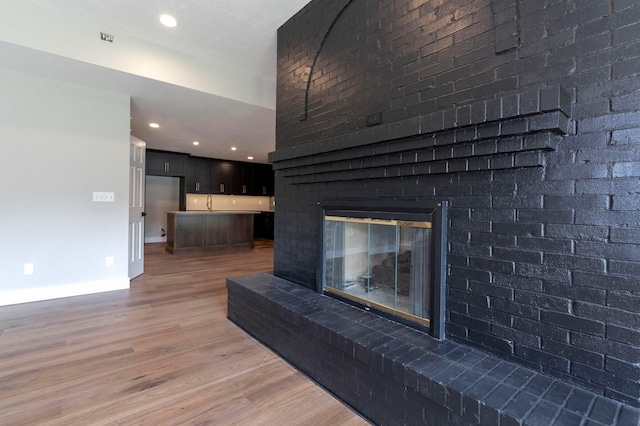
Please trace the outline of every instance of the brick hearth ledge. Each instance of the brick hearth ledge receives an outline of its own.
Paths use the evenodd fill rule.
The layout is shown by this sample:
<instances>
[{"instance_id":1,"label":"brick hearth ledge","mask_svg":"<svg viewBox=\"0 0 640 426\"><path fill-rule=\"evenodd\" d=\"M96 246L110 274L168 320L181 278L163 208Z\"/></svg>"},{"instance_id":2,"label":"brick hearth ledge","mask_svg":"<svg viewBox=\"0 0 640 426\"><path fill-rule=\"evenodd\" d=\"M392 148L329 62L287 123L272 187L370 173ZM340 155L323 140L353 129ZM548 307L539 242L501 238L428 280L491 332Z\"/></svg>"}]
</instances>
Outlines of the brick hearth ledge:
<instances>
[{"instance_id":1,"label":"brick hearth ledge","mask_svg":"<svg viewBox=\"0 0 640 426\"><path fill-rule=\"evenodd\" d=\"M563 425L596 424L637 426L640 422L640 410L470 347L448 340L439 341L429 335L336 300L267 273L228 278L228 318L254 336L281 356L371 421L381 424L402 424Z\"/></svg>"}]
</instances>

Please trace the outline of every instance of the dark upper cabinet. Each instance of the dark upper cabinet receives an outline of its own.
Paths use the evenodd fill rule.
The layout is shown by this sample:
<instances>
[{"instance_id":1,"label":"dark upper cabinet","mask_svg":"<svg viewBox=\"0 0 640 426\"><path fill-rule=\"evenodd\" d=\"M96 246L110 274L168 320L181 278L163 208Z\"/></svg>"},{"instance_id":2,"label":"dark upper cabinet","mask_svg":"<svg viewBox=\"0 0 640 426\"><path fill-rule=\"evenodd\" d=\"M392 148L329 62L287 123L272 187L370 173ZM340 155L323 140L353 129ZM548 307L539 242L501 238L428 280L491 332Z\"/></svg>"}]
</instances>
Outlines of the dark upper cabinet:
<instances>
[{"instance_id":1,"label":"dark upper cabinet","mask_svg":"<svg viewBox=\"0 0 640 426\"><path fill-rule=\"evenodd\" d=\"M210 192L213 194L232 194L233 192L234 169L235 167L234 163L228 161L212 160L211 165L211 181Z\"/></svg>"},{"instance_id":2,"label":"dark upper cabinet","mask_svg":"<svg viewBox=\"0 0 640 426\"><path fill-rule=\"evenodd\" d=\"M271 164L256 164L254 171L254 176L253 195L268 196L274 196L274 172Z\"/></svg>"},{"instance_id":3,"label":"dark upper cabinet","mask_svg":"<svg viewBox=\"0 0 640 426\"><path fill-rule=\"evenodd\" d=\"M187 162L185 182L186 180L186 193L198 194L200 193L208 194L210 191L211 180L212 160L208 158L193 157L189 157Z\"/></svg>"},{"instance_id":4,"label":"dark upper cabinet","mask_svg":"<svg viewBox=\"0 0 640 426\"><path fill-rule=\"evenodd\" d=\"M186 166L188 155L163 151L146 150L146 174L151 175L184 177L186 172Z\"/></svg>"},{"instance_id":5,"label":"dark upper cabinet","mask_svg":"<svg viewBox=\"0 0 640 426\"><path fill-rule=\"evenodd\" d=\"M254 164L238 162L234 164L233 179L233 195L253 195L254 177Z\"/></svg>"},{"instance_id":6,"label":"dark upper cabinet","mask_svg":"<svg viewBox=\"0 0 640 426\"><path fill-rule=\"evenodd\" d=\"M270 164L257 164L200 157L196 157L183 154L154 150L147 150L146 165L146 174L151 175L185 177L183 184L187 194L221 194L274 196L274 173Z\"/></svg>"}]
</instances>

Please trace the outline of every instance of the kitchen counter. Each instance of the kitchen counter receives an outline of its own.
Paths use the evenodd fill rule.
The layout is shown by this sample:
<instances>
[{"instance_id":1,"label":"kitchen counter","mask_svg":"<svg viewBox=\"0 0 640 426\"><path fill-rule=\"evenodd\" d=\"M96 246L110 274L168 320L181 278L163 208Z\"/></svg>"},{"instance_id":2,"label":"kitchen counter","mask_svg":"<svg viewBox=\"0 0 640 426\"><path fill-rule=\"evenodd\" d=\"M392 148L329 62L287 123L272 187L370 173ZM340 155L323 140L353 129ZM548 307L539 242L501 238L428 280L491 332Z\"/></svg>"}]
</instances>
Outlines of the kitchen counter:
<instances>
[{"instance_id":1,"label":"kitchen counter","mask_svg":"<svg viewBox=\"0 0 640 426\"><path fill-rule=\"evenodd\" d=\"M167 242L165 250L172 254L178 254L196 252L223 251L249 249L253 249L253 237L254 215L260 213L255 211L210 211L176 211L167 213Z\"/></svg>"},{"instance_id":2,"label":"kitchen counter","mask_svg":"<svg viewBox=\"0 0 640 426\"><path fill-rule=\"evenodd\" d=\"M178 215L201 214L210 214L214 215L219 214L259 214L261 211L246 211L224 210L190 210L186 211L180 211L168 212L173 213Z\"/></svg>"}]
</instances>

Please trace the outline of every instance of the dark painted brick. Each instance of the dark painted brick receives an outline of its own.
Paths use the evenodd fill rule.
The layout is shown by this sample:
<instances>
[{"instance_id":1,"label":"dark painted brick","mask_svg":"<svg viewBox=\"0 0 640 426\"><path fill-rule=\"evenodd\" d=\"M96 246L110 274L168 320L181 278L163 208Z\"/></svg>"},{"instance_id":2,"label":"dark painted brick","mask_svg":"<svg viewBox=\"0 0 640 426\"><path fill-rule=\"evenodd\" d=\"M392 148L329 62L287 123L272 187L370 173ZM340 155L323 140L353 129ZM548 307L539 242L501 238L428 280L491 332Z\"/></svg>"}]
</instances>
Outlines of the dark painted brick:
<instances>
[{"instance_id":1,"label":"dark painted brick","mask_svg":"<svg viewBox=\"0 0 640 426\"><path fill-rule=\"evenodd\" d=\"M542 235L543 231L542 232L543 227L542 224L536 223L518 223L498 222L494 222L493 227L493 231L498 234L516 235L520 235L537 237Z\"/></svg>"},{"instance_id":2,"label":"dark painted brick","mask_svg":"<svg viewBox=\"0 0 640 426\"><path fill-rule=\"evenodd\" d=\"M488 259L476 258L474 257L469 259L469 268L490 271L494 271L502 273L513 273L515 270L515 265L513 261L508 261Z\"/></svg>"},{"instance_id":3,"label":"dark painted brick","mask_svg":"<svg viewBox=\"0 0 640 426\"><path fill-rule=\"evenodd\" d=\"M546 358L535 342L562 342L581 332L538 321L541 306L564 309L570 301L580 317L607 317L606 343L584 349L613 359L624 339L637 338L631 319L640 267L640 252L634 249L640 222L637 193L640 153L635 147L640 140L637 73L640 44L636 43L640 9L632 0L561 2L498 0L474 2L452 1L435 3L394 0L369 9L367 2L351 2L332 26L347 0L314 1L279 30L276 124L276 152L270 156L277 171L276 191L279 195L273 270L305 287L314 288L317 264L317 213L307 214L319 201L331 199L442 199L465 211L466 216L451 215L449 238L448 312L466 315L469 309L485 318L476 326L501 335L495 342L449 321L446 328L461 340L510 357L511 347L503 345L506 338L533 349L519 352L518 361L622 400L634 402L628 380L611 381L611 371L580 369L580 378L551 354ZM304 112L305 74L318 53L305 121L297 120ZM495 407L469 405L468 418L500 419ZM365 117L381 111L384 123L367 128ZM434 143L439 147L450 146L449 154L434 162ZM574 411L561 410L554 422L572 422ZM568 362L580 363L581 351L567 351ZM529 195L543 197L542 205L526 205ZM630 371L612 361L610 366L620 375ZM503 325L505 312L512 316L513 327ZM332 28L322 49L317 50L328 28ZM347 349L351 345L340 336L337 343ZM505 263L515 263L515 271L504 270ZM496 315L485 312L487 299ZM420 417L412 410L404 419ZM465 416L465 399L458 406Z\"/></svg>"},{"instance_id":4,"label":"dark painted brick","mask_svg":"<svg viewBox=\"0 0 640 426\"><path fill-rule=\"evenodd\" d=\"M558 355L563 355L574 360L576 362L596 368L603 369L604 367L604 357L600 354L582 349L569 345L562 344L551 340L543 340L542 349Z\"/></svg>"},{"instance_id":5,"label":"dark painted brick","mask_svg":"<svg viewBox=\"0 0 640 426\"><path fill-rule=\"evenodd\" d=\"M541 316L542 321L559 327L596 335L603 335L605 330L604 322L586 318L580 318L567 313L542 311Z\"/></svg>"},{"instance_id":6,"label":"dark painted brick","mask_svg":"<svg viewBox=\"0 0 640 426\"><path fill-rule=\"evenodd\" d=\"M604 259L600 258L592 258L573 255L547 253L544 257L545 264L555 267L558 267L583 271L596 272L604 272L606 267L606 263Z\"/></svg>"},{"instance_id":7,"label":"dark painted brick","mask_svg":"<svg viewBox=\"0 0 640 426\"><path fill-rule=\"evenodd\" d=\"M562 410L555 419L556 424L561 425L573 426L572 425L578 426L582 425L583 420L583 416L575 413L569 410Z\"/></svg>"},{"instance_id":8,"label":"dark painted brick","mask_svg":"<svg viewBox=\"0 0 640 426\"><path fill-rule=\"evenodd\" d=\"M514 262L535 263L542 263L542 252L533 251L517 250L510 248L506 248L504 249L496 247L493 251L493 257L497 259L510 261ZM494 269L496 272L502 272L498 270Z\"/></svg>"},{"instance_id":9,"label":"dark painted brick","mask_svg":"<svg viewBox=\"0 0 640 426\"><path fill-rule=\"evenodd\" d=\"M545 236L557 239L557 238L575 240L587 240L604 242L608 240L609 235L609 231L608 227L587 225L571 225L549 224L545 226Z\"/></svg>"},{"instance_id":10,"label":"dark painted brick","mask_svg":"<svg viewBox=\"0 0 640 426\"><path fill-rule=\"evenodd\" d=\"M640 330L630 328L626 328L615 325L607 325L607 329L606 334L609 339L623 343L633 342L636 341L640 341Z\"/></svg>"},{"instance_id":11,"label":"dark painted brick","mask_svg":"<svg viewBox=\"0 0 640 426\"><path fill-rule=\"evenodd\" d=\"M525 425L538 426L544 426L554 424L554 419L559 415L560 407L558 405L544 401L533 408L530 413L526 416L525 421ZM558 424L566 424L564 423L555 423Z\"/></svg>"},{"instance_id":12,"label":"dark painted brick","mask_svg":"<svg viewBox=\"0 0 640 426\"><path fill-rule=\"evenodd\" d=\"M570 210L532 209L519 209L517 215L518 221L523 222L541 222L546 224L553 223L559 224L560 223L573 223L573 212Z\"/></svg>"},{"instance_id":13,"label":"dark painted brick","mask_svg":"<svg viewBox=\"0 0 640 426\"><path fill-rule=\"evenodd\" d=\"M620 412L617 420L619 425L634 425L640 423L640 409L634 408L627 406L623 406Z\"/></svg>"},{"instance_id":14,"label":"dark painted brick","mask_svg":"<svg viewBox=\"0 0 640 426\"><path fill-rule=\"evenodd\" d=\"M542 251L554 253L570 253L572 250L572 246L570 241L557 240L546 238L518 237L517 244L519 248L526 250Z\"/></svg>"},{"instance_id":15,"label":"dark painted brick","mask_svg":"<svg viewBox=\"0 0 640 426\"><path fill-rule=\"evenodd\" d=\"M501 424L520 424L519 422L525 418L531 409L538 401L538 397L522 391L517 393L511 401L507 405L501 415ZM518 423L509 423L508 421L509 417L516 419Z\"/></svg>"},{"instance_id":16,"label":"dark painted brick","mask_svg":"<svg viewBox=\"0 0 640 426\"><path fill-rule=\"evenodd\" d=\"M572 195L566 196L550 195L544 196L544 207L555 210L570 209L587 209L592 210L599 209L606 210L609 205L609 196L602 194L586 194L582 195Z\"/></svg>"},{"instance_id":17,"label":"dark painted brick","mask_svg":"<svg viewBox=\"0 0 640 426\"><path fill-rule=\"evenodd\" d=\"M515 353L518 357L522 357L526 359L531 360L540 365L551 368L555 371L569 373L569 362L566 358L559 356L540 350L534 348L530 348L523 345L516 345L515 349Z\"/></svg>"}]
</instances>

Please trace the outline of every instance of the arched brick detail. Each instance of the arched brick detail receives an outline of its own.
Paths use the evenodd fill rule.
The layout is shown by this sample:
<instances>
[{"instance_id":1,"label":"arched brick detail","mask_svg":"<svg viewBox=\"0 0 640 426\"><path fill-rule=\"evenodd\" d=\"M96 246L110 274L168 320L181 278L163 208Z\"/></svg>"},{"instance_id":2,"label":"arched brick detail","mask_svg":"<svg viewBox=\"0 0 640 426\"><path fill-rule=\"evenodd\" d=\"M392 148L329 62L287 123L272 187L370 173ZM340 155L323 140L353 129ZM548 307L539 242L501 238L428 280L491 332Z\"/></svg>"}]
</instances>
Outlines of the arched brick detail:
<instances>
[{"instance_id":1,"label":"arched brick detail","mask_svg":"<svg viewBox=\"0 0 640 426\"><path fill-rule=\"evenodd\" d=\"M309 91L311 83L313 76L313 72L318 58L327 39L336 23L345 10L354 0L346 0L345 4L338 12L335 17L331 22L323 36L319 44L319 46L313 58L312 64L309 68L309 72L307 78L304 101L304 111L300 116L300 120L306 120L308 111L308 103Z\"/></svg>"},{"instance_id":2,"label":"arched brick detail","mask_svg":"<svg viewBox=\"0 0 640 426\"><path fill-rule=\"evenodd\" d=\"M520 38L519 11L519 4L520 0L490 0L490 4L494 18L495 50L496 54L502 53L519 48Z\"/></svg>"},{"instance_id":3,"label":"arched brick detail","mask_svg":"<svg viewBox=\"0 0 640 426\"><path fill-rule=\"evenodd\" d=\"M493 16L494 49L496 54L501 54L518 48L520 41L519 14L519 0L487 0ZM309 94L317 62L325 43L331 34L333 29L346 9L355 1L353 0L346 0L335 16L330 22L326 30L320 39L317 50L309 67L306 67L307 73L306 84L304 91L304 99L303 110L299 117L302 122L308 118Z\"/></svg>"}]
</instances>

